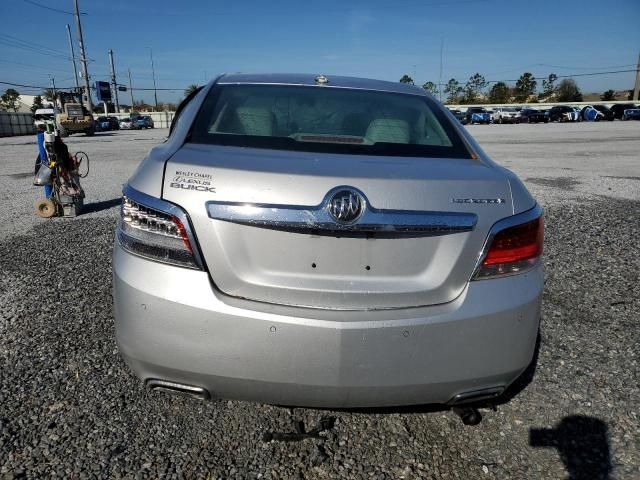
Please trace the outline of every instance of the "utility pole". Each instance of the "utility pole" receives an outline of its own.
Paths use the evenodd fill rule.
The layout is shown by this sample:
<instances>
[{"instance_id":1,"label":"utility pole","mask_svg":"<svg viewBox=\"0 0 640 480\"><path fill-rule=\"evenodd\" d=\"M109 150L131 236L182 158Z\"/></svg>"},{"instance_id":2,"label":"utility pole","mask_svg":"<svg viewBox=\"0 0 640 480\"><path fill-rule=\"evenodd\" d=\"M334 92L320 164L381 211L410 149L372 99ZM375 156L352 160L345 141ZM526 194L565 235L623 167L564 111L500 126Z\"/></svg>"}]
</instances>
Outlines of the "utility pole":
<instances>
[{"instance_id":1,"label":"utility pole","mask_svg":"<svg viewBox=\"0 0 640 480\"><path fill-rule=\"evenodd\" d=\"M119 110L118 90L115 71L113 57L113 52L110 48L108 52L109 54L110 65L111 73L111 82L114 94L116 113L120 113Z\"/></svg>"},{"instance_id":2,"label":"utility pole","mask_svg":"<svg viewBox=\"0 0 640 480\"><path fill-rule=\"evenodd\" d=\"M49 74L50 79L53 92L54 100L54 108L57 108L57 92L55 84L55 79Z\"/></svg>"},{"instance_id":3,"label":"utility pole","mask_svg":"<svg viewBox=\"0 0 640 480\"><path fill-rule=\"evenodd\" d=\"M134 100L133 93L132 82L131 71L129 67L128 71L129 81L129 88L131 99L131 112L135 111L134 110Z\"/></svg>"},{"instance_id":4,"label":"utility pole","mask_svg":"<svg viewBox=\"0 0 640 480\"><path fill-rule=\"evenodd\" d=\"M93 114L93 107L92 103L87 64L86 59L86 54L84 44L81 24L78 4L78 0L74 0L75 17L77 25L78 33L78 38L80 50L80 59L84 81L84 86L86 91L87 99L87 104L88 110L91 115Z\"/></svg>"},{"instance_id":5,"label":"utility pole","mask_svg":"<svg viewBox=\"0 0 640 480\"><path fill-rule=\"evenodd\" d=\"M146 47L150 50L150 55L152 72L154 91L154 96L156 111L158 108L158 101L157 96L156 81L155 76L154 63L152 54L152 50L150 47Z\"/></svg>"},{"instance_id":6,"label":"utility pole","mask_svg":"<svg viewBox=\"0 0 640 480\"><path fill-rule=\"evenodd\" d=\"M69 24L67 24L66 27L68 35L69 47L70 47L71 59L73 67L74 74L76 87L79 90L80 87L79 82L77 70L75 60L74 48L73 45L71 33Z\"/></svg>"},{"instance_id":7,"label":"utility pole","mask_svg":"<svg viewBox=\"0 0 640 480\"><path fill-rule=\"evenodd\" d=\"M443 63L443 48L444 40L445 39L441 38L440 60L439 82L438 83L439 101L442 102L442 85Z\"/></svg>"},{"instance_id":8,"label":"utility pole","mask_svg":"<svg viewBox=\"0 0 640 480\"><path fill-rule=\"evenodd\" d=\"M632 100L636 100L634 101L640 100L640 54L639 54L637 67L634 91Z\"/></svg>"}]
</instances>

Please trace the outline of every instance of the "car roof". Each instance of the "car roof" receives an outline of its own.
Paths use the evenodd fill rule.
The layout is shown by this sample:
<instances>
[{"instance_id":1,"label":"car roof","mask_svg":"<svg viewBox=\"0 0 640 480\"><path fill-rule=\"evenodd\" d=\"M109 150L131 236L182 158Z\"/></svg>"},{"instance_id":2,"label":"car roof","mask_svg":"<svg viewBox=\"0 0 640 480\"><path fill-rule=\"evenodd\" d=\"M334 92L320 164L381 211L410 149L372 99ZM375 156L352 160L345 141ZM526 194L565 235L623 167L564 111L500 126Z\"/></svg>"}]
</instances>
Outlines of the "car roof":
<instances>
[{"instance_id":1,"label":"car roof","mask_svg":"<svg viewBox=\"0 0 640 480\"><path fill-rule=\"evenodd\" d=\"M270 74L249 74L235 73L233 74L224 74L216 80L218 84L261 84L294 85L315 86L319 84L315 81L321 74L272 73ZM426 96L426 92L421 88L411 84L355 77L330 75L324 75L327 80L326 87L360 89L410 94Z\"/></svg>"}]
</instances>

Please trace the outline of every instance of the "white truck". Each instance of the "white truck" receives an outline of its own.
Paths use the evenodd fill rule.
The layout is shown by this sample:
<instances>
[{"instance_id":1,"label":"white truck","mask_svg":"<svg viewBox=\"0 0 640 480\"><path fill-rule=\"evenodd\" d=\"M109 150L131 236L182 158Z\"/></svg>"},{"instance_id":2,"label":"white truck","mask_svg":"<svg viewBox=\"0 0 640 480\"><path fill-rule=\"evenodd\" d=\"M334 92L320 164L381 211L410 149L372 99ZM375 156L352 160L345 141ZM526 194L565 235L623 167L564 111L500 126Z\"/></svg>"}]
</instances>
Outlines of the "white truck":
<instances>
[{"instance_id":1,"label":"white truck","mask_svg":"<svg viewBox=\"0 0 640 480\"><path fill-rule=\"evenodd\" d=\"M46 125L48 124L55 125L56 115L60 114L60 110L56 108L50 107L48 108L42 108L35 111L33 116L34 120L34 124L36 128L40 125Z\"/></svg>"}]
</instances>

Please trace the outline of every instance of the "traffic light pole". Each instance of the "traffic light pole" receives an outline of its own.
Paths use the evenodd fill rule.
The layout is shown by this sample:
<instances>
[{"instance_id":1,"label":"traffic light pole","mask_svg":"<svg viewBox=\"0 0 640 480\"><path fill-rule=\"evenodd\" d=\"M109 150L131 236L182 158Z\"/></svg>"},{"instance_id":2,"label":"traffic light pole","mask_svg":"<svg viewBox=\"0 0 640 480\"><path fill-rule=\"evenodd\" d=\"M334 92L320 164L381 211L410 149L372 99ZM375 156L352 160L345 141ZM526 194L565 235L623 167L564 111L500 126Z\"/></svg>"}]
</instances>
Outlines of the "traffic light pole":
<instances>
[{"instance_id":1,"label":"traffic light pole","mask_svg":"<svg viewBox=\"0 0 640 480\"><path fill-rule=\"evenodd\" d=\"M632 100L636 100L636 101L640 99L640 56L639 54L638 60L635 83L634 89L633 98Z\"/></svg>"},{"instance_id":2,"label":"traffic light pole","mask_svg":"<svg viewBox=\"0 0 640 480\"><path fill-rule=\"evenodd\" d=\"M134 101L132 84L131 71L129 67L128 71L129 81L129 88L131 99L131 112L135 111L134 110Z\"/></svg>"}]
</instances>

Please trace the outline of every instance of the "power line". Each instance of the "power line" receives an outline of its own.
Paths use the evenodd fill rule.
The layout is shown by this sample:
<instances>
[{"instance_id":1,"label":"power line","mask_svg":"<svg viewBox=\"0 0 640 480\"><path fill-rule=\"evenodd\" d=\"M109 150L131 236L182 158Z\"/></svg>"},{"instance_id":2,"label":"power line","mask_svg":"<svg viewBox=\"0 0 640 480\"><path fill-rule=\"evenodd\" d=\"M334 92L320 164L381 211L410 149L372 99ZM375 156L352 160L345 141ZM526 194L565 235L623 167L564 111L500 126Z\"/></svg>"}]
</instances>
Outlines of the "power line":
<instances>
[{"instance_id":1,"label":"power line","mask_svg":"<svg viewBox=\"0 0 640 480\"><path fill-rule=\"evenodd\" d=\"M635 64L617 65L613 66L593 67L584 67L566 66L562 66L546 64L539 63L534 65L546 67L562 69L575 70L603 69L610 69L630 67L635 66Z\"/></svg>"},{"instance_id":2,"label":"power line","mask_svg":"<svg viewBox=\"0 0 640 480\"><path fill-rule=\"evenodd\" d=\"M30 42L25 42L21 40L17 39L14 40L7 35L0 34L0 44L24 50L54 58L68 60L69 57L63 53L46 47L35 44L30 44Z\"/></svg>"},{"instance_id":3,"label":"power line","mask_svg":"<svg viewBox=\"0 0 640 480\"><path fill-rule=\"evenodd\" d=\"M0 34L1 37L5 37L6 41L14 42L17 44L24 45L32 48L36 48L49 51L55 54L66 56L64 52L52 48L46 45L39 44L28 40L24 40L14 36L6 34Z\"/></svg>"},{"instance_id":4,"label":"power line","mask_svg":"<svg viewBox=\"0 0 640 480\"><path fill-rule=\"evenodd\" d=\"M557 78L567 78L589 76L607 75L623 73L636 72L638 69L627 69L623 70L615 70L603 72L597 72L579 73L568 75L557 75ZM0 84L21 87L27 88L44 89L49 88L49 87L26 85L8 82L0 81ZM178 87L176 88L157 88L154 90L163 91L182 91L187 87ZM486 83L509 82L516 82L518 79L511 79L509 80L492 80L486 81ZM131 89L138 91L154 91L153 87L148 88L144 87L138 87ZM71 86L57 88L64 90L69 90L75 88ZM545 76L543 77L532 77L533 79L540 80L549 78ZM446 86L446 83L442 84Z\"/></svg>"},{"instance_id":5,"label":"power line","mask_svg":"<svg viewBox=\"0 0 640 480\"><path fill-rule=\"evenodd\" d=\"M67 73L67 69L54 68L41 65L37 65L33 64L18 62L8 60L0 59L0 63L5 63L18 65L46 70L49 72L54 72Z\"/></svg>"},{"instance_id":6,"label":"power line","mask_svg":"<svg viewBox=\"0 0 640 480\"><path fill-rule=\"evenodd\" d=\"M17 87L27 88L36 89L42 89L42 90L50 88L49 86L45 87L41 86L37 86L20 84L8 82L0 81L0 84L12 86Z\"/></svg>"},{"instance_id":7,"label":"power line","mask_svg":"<svg viewBox=\"0 0 640 480\"><path fill-rule=\"evenodd\" d=\"M37 89L47 89L51 87L47 86L42 86L28 85L9 82L0 81L0 84L5 85L17 87ZM158 88L154 90L160 91L182 91L187 87L180 87L178 88ZM56 87L60 90L70 90L76 88L71 86L66 86L62 87ZM132 90L147 91L153 91L154 88L137 88L137 87ZM95 91L95 87L92 86L91 89ZM123 85L122 83L118 85Z\"/></svg>"},{"instance_id":8,"label":"power line","mask_svg":"<svg viewBox=\"0 0 640 480\"><path fill-rule=\"evenodd\" d=\"M61 13L69 15L74 15L74 13L54 8L44 5L38 3L31 0L22 0L26 3L42 8L59 13ZM81 12L80 15L87 15L87 13Z\"/></svg>"},{"instance_id":9,"label":"power line","mask_svg":"<svg viewBox=\"0 0 640 480\"><path fill-rule=\"evenodd\" d=\"M556 75L557 79L564 78L568 78L588 76L608 75L613 74L626 73L631 72L635 72L638 70L634 68L634 69L617 70L601 72L576 73L572 74L560 75ZM488 84L501 82L505 83L512 82L516 82L520 79L503 79L499 80L484 80ZM535 76L531 79L538 80L547 80L548 76ZM460 83L465 83L467 80L457 79L454 78L454 80ZM446 83L441 84L446 86Z\"/></svg>"},{"instance_id":10,"label":"power line","mask_svg":"<svg viewBox=\"0 0 640 480\"><path fill-rule=\"evenodd\" d=\"M635 72L637 69L627 69L625 70L620 70L601 72L578 73L574 74L562 75L556 75L557 78L566 78L588 76L592 76L623 73L631 72ZM519 79L513 79L511 80L500 80L496 81L496 80L489 81L486 83L495 83L499 81L506 82L517 82ZM549 76L545 76L541 77L532 77L533 79L538 80L546 80Z\"/></svg>"}]
</instances>

